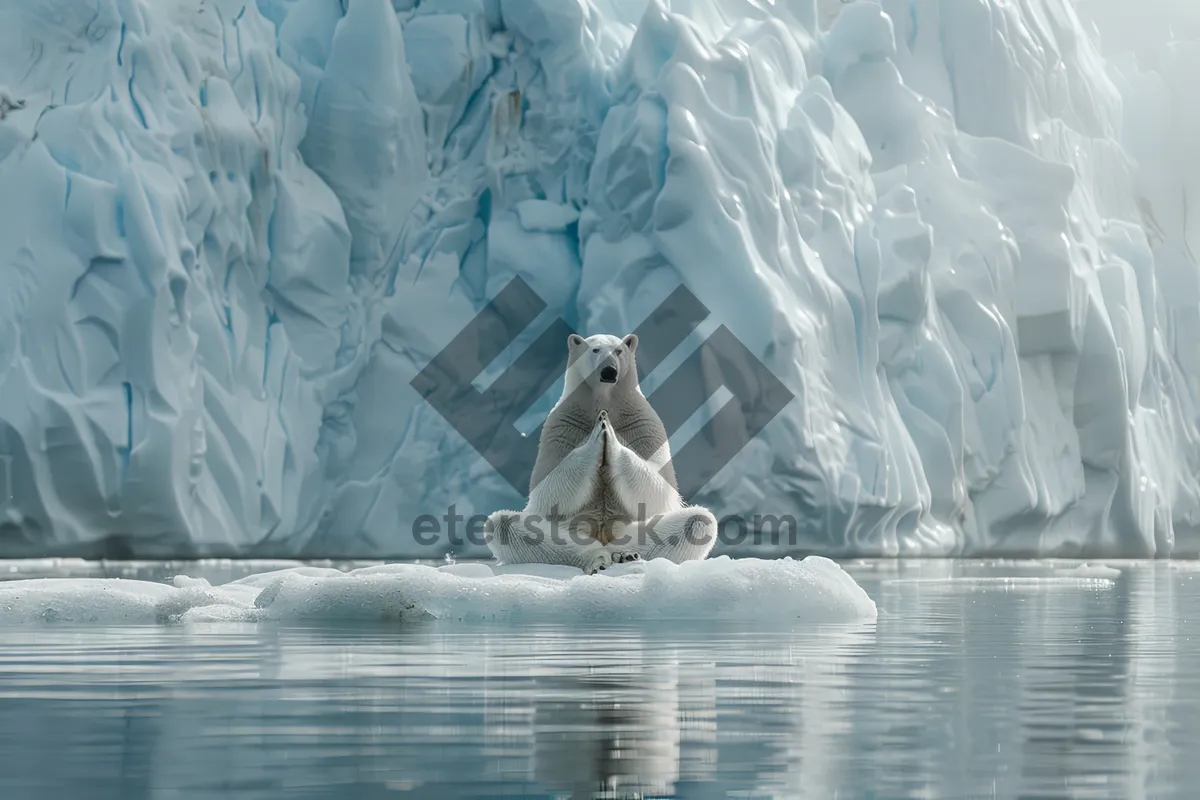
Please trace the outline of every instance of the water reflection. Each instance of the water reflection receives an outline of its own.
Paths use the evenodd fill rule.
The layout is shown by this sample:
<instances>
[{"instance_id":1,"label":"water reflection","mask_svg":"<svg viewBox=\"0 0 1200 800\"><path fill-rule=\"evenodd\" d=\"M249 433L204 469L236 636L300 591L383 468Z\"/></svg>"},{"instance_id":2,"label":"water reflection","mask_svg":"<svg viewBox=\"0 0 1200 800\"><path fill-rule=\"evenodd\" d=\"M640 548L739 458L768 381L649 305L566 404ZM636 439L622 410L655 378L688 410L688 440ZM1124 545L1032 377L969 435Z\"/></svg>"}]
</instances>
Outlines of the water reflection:
<instances>
[{"instance_id":1,"label":"water reflection","mask_svg":"<svg viewBox=\"0 0 1200 800\"><path fill-rule=\"evenodd\" d=\"M0 632L0 784L37 793L70 788L73 796L214 796L236 790L240 796L275 796L278 791L364 797L380 792L444 797L513 796L628 796L682 792L688 786L770 789L786 784L797 747L816 765L832 764L843 727L829 710L840 694L821 685L874 638L872 629L859 626L796 633L684 631L593 630L586 641L568 629L423 628L407 631L366 628L340 630L210 625L185 627L84 630L53 627L11 629Z\"/></svg>"},{"instance_id":2,"label":"water reflection","mask_svg":"<svg viewBox=\"0 0 1200 800\"><path fill-rule=\"evenodd\" d=\"M941 563L864 565L853 568L882 611L877 625L769 631L712 627L587 629L442 625L303 628L231 624L133 628L0 627L0 796L7 797L367 797L730 797L1189 797L1200 775L1194 754L1200 744L1200 573L1160 564L1127 565L1113 584L956 581L957 577L1051 575L1047 565Z\"/></svg>"},{"instance_id":3,"label":"water reflection","mask_svg":"<svg viewBox=\"0 0 1200 800\"><path fill-rule=\"evenodd\" d=\"M589 797L597 790L626 794L639 792L668 793L678 779L684 722L679 713L680 688L675 664L661 664L644 675L634 675L622 668L591 672L579 666L569 667L562 676L539 680L533 705L532 732L533 746L532 771L535 782L561 790L570 790L573 797Z\"/></svg>"}]
</instances>

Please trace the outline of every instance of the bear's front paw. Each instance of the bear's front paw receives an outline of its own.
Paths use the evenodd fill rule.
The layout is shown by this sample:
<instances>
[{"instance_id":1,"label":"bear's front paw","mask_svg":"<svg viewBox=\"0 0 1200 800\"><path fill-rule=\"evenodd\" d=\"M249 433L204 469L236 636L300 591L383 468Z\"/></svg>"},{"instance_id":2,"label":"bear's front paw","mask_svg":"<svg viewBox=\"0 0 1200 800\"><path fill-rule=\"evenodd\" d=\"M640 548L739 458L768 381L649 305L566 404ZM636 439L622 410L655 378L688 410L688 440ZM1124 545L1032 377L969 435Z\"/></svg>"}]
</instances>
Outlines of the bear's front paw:
<instances>
[{"instance_id":1,"label":"bear's front paw","mask_svg":"<svg viewBox=\"0 0 1200 800\"><path fill-rule=\"evenodd\" d=\"M611 557L612 563L617 564L636 562L642 560L639 553L631 551L620 551L612 553Z\"/></svg>"},{"instance_id":2,"label":"bear's front paw","mask_svg":"<svg viewBox=\"0 0 1200 800\"><path fill-rule=\"evenodd\" d=\"M606 446L610 449L617 447L620 443L613 424L605 412L601 412L598 427L605 441Z\"/></svg>"}]
</instances>

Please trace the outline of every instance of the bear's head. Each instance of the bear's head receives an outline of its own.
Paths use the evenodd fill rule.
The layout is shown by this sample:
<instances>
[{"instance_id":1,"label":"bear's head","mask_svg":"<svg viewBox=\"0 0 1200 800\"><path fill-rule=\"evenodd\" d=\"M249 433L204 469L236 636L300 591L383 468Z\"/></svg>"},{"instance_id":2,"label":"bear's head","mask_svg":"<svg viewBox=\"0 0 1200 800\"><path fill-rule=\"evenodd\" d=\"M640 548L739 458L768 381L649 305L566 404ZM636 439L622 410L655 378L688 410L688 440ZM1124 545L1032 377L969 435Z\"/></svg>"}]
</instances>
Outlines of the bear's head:
<instances>
[{"instance_id":1,"label":"bear's head","mask_svg":"<svg viewBox=\"0 0 1200 800\"><path fill-rule=\"evenodd\" d=\"M606 334L599 334L585 338L573 333L568 338L569 357L564 394L568 394L584 383L594 393L607 395L619 390L638 390L638 376L635 356L638 340L636 334L629 334L623 338Z\"/></svg>"}]
</instances>

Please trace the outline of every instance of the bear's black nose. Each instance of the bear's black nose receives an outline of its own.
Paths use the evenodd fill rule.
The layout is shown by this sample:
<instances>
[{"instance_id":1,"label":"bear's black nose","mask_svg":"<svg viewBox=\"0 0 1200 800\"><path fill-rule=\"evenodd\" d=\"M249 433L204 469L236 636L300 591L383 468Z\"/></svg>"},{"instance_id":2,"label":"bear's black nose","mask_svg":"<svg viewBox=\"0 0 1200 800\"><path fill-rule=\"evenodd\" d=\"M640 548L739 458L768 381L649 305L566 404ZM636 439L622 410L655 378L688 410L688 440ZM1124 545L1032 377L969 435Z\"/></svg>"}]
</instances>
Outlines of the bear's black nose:
<instances>
[{"instance_id":1,"label":"bear's black nose","mask_svg":"<svg viewBox=\"0 0 1200 800\"><path fill-rule=\"evenodd\" d=\"M616 383L618 376L618 370L612 366L605 366L600 372L600 381L606 383Z\"/></svg>"}]
</instances>

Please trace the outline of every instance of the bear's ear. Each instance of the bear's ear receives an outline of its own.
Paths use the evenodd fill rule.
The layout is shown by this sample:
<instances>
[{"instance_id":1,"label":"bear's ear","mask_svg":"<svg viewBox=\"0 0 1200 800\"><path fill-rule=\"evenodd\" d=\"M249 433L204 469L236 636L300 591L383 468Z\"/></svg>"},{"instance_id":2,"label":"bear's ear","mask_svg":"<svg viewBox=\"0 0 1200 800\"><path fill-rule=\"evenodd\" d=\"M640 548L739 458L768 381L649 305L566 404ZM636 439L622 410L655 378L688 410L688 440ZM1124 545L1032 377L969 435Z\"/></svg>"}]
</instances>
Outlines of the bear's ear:
<instances>
[{"instance_id":1,"label":"bear's ear","mask_svg":"<svg viewBox=\"0 0 1200 800\"><path fill-rule=\"evenodd\" d=\"M624 340L624 344L631 353L635 353L638 343L638 338L636 334L629 334Z\"/></svg>"},{"instance_id":2,"label":"bear's ear","mask_svg":"<svg viewBox=\"0 0 1200 800\"><path fill-rule=\"evenodd\" d=\"M572 333L568 337L568 343L569 349L573 350L586 344L586 340L577 334Z\"/></svg>"}]
</instances>

